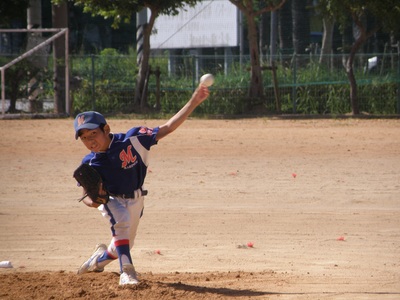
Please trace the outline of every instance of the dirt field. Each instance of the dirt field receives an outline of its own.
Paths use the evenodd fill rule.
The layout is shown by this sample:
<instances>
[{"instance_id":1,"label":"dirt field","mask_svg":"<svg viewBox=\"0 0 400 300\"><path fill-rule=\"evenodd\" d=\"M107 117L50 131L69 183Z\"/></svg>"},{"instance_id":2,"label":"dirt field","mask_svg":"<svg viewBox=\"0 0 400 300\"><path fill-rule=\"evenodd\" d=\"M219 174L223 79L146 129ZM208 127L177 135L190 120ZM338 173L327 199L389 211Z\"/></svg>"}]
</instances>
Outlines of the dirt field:
<instances>
[{"instance_id":1,"label":"dirt field","mask_svg":"<svg viewBox=\"0 0 400 300\"><path fill-rule=\"evenodd\" d=\"M141 280L137 287L118 287L118 263L114 262L102 273L77 276L76 271L98 242L108 243L110 236L107 222L97 210L88 208L77 201L81 193L71 175L86 151L81 142L74 139L73 120L0 120L0 261L10 260L14 268L0 268L0 299L308 299L400 299L400 120L277 120L260 118L239 120L188 120L183 126L152 149L152 159L146 187L150 191L145 201L145 209L132 255ZM157 120L109 120L112 131L119 132L138 125L156 126L164 122Z\"/></svg>"}]
</instances>

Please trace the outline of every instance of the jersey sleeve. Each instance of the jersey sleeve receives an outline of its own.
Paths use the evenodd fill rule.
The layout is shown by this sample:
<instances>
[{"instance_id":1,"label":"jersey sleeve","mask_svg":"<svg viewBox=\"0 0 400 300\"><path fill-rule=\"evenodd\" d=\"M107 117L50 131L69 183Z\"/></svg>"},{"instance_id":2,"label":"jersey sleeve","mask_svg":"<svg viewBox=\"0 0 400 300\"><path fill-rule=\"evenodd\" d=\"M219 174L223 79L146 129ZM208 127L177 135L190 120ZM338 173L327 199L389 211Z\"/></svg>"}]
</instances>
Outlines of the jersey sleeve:
<instances>
[{"instance_id":1,"label":"jersey sleeve","mask_svg":"<svg viewBox=\"0 0 400 300\"><path fill-rule=\"evenodd\" d=\"M135 127L129 130L126 134L126 138L130 138L135 136L142 145L144 147L149 151L150 147L157 144L156 136L159 130L159 127L152 128L143 126L139 127Z\"/></svg>"}]
</instances>

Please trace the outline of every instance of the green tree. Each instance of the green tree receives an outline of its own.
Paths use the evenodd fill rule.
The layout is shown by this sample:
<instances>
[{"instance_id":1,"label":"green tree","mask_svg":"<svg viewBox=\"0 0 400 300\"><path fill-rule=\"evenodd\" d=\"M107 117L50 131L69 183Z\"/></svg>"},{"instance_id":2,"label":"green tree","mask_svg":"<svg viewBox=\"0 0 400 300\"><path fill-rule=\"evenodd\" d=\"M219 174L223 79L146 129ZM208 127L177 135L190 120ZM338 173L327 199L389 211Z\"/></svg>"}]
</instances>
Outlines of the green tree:
<instances>
[{"instance_id":1,"label":"green tree","mask_svg":"<svg viewBox=\"0 0 400 300\"><path fill-rule=\"evenodd\" d=\"M160 15L177 15L180 8L182 8L186 5L193 6L200 0L123 0L115 1L93 0L71 0L75 3L84 7L84 11L92 14L93 15L99 15L105 18L112 18L114 27L118 27L119 22L129 22L133 14L141 11L141 10L146 8L150 10L150 15L148 23L144 28L143 37L143 56L139 66L139 73L136 80L135 101L135 105L142 109L147 106L147 100L145 97L142 99L143 92L145 88L145 82L149 69L150 47L150 37L156 18ZM65 0L53 0L53 2L59 2Z\"/></svg>"},{"instance_id":2,"label":"green tree","mask_svg":"<svg viewBox=\"0 0 400 300\"><path fill-rule=\"evenodd\" d=\"M257 22L257 18L263 14L280 8L284 4L286 0L255 1L251 0L230 0L230 2L236 6L244 15L247 21L248 31L248 35L251 69L251 80L248 94L249 98L262 98L264 94L262 75L258 42Z\"/></svg>"},{"instance_id":3,"label":"green tree","mask_svg":"<svg viewBox=\"0 0 400 300\"><path fill-rule=\"evenodd\" d=\"M357 84L353 69L353 64L357 53L369 38L380 30L387 32L396 31L400 28L400 3L395 0L382 0L378 1L374 0L319 0L318 8L326 18L333 18L340 26L342 31L349 26L354 26L353 35L353 41L349 48L343 47L346 57L343 64L350 84L350 99L352 110L352 114L356 115L360 113L357 91ZM374 18L373 27L368 27L366 22L367 18Z\"/></svg>"}]
</instances>

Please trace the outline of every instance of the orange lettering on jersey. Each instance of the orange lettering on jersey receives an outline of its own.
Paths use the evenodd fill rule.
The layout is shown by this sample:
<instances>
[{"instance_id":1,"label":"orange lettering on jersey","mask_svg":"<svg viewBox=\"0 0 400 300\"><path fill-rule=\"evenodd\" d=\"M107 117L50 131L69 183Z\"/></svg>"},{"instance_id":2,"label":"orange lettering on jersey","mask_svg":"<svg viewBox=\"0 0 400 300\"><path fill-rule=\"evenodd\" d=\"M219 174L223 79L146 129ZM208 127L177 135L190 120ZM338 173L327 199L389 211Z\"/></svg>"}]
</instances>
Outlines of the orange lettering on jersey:
<instances>
[{"instance_id":1,"label":"orange lettering on jersey","mask_svg":"<svg viewBox=\"0 0 400 300\"><path fill-rule=\"evenodd\" d=\"M120 153L119 158L121 159L122 163L122 168L124 168L124 169L131 163L135 163L137 158L136 156L133 156L132 151L132 147L131 145L127 147L127 151L122 150Z\"/></svg>"}]
</instances>

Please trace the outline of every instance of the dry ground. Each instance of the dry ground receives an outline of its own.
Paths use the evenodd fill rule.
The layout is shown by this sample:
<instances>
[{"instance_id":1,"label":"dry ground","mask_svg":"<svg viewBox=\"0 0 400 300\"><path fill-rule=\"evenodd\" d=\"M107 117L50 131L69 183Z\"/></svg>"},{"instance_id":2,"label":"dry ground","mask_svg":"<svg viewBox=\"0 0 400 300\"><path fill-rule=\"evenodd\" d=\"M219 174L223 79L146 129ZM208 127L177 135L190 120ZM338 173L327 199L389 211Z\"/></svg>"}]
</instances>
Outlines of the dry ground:
<instances>
[{"instance_id":1,"label":"dry ground","mask_svg":"<svg viewBox=\"0 0 400 300\"><path fill-rule=\"evenodd\" d=\"M188 120L183 126L152 149L152 159L146 187L149 191L135 246L132 253L136 268L140 273L141 282L137 287L123 288L118 286L118 265L115 261L101 274L75 275L77 268L91 253L97 242L107 243L110 239L108 225L97 210L88 208L77 202L81 192L71 176L86 151L81 142L74 140L72 119L44 120L0 120L0 261L10 260L14 268L0 270L0 299L254 299L400 299L400 120L281 120L261 118L236 120ZM110 124L113 132L119 132L138 125L156 126L162 123L158 120L112 120Z\"/></svg>"}]
</instances>

